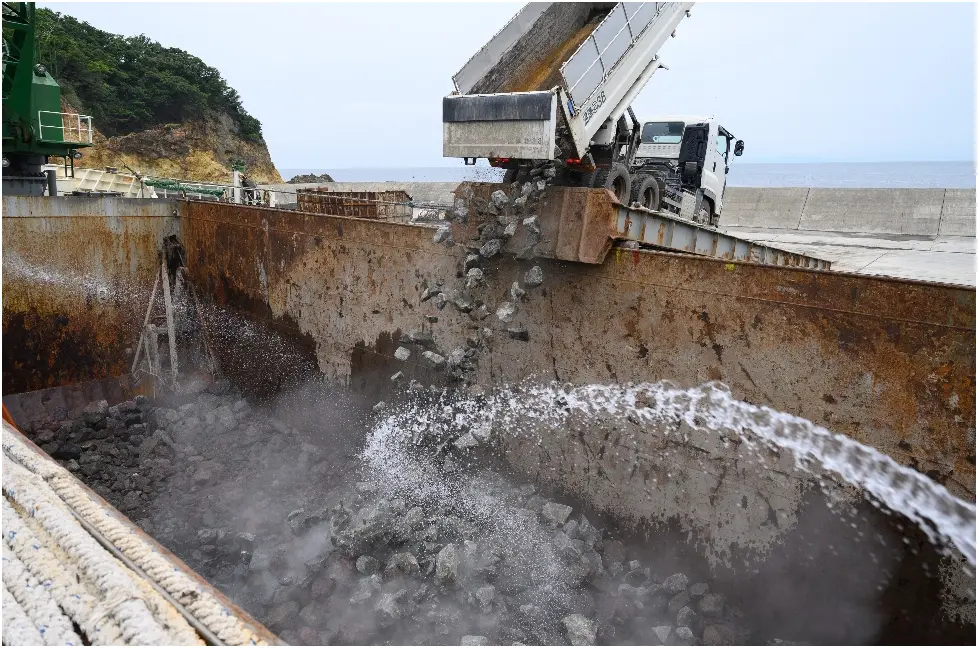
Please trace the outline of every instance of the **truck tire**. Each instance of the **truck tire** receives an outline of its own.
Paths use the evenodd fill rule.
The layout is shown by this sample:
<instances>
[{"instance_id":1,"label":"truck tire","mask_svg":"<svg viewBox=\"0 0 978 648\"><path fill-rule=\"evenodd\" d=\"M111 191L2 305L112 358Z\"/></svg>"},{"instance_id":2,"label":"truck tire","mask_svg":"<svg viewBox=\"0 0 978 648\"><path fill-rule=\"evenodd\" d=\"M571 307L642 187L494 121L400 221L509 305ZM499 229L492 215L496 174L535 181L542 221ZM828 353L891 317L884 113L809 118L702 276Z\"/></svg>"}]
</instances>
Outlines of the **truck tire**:
<instances>
[{"instance_id":1,"label":"truck tire","mask_svg":"<svg viewBox=\"0 0 978 648\"><path fill-rule=\"evenodd\" d=\"M633 179L633 185L631 196L630 203L639 203L642 207L654 211L660 210L661 200L661 189L659 181L654 175L641 174Z\"/></svg>"},{"instance_id":2,"label":"truck tire","mask_svg":"<svg viewBox=\"0 0 978 648\"><path fill-rule=\"evenodd\" d=\"M605 188L611 190L621 204L627 204L631 195L631 176L626 165L619 163L614 163L608 167L598 169L593 175L591 186L595 188Z\"/></svg>"},{"instance_id":3,"label":"truck tire","mask_svg":"<svg viewBox=\"0 0 978 648\"><path fill-rule=\"evenodd\" d=\"M701 200L700 206L696 214L696 220L701 223L710 226L715 226L714 220L716 220L714 207L711 199L704 197Z\"/></svg>"}]
</instances>

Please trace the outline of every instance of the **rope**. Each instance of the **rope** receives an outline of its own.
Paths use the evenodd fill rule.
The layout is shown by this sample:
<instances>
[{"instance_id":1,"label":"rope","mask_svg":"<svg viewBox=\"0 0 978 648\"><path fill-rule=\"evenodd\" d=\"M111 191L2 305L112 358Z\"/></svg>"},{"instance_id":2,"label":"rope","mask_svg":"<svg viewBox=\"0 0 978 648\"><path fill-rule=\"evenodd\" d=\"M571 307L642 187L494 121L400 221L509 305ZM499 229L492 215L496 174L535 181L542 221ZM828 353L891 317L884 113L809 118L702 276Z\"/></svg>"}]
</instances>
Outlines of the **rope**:
<instances>
[{"instance_id":1,"label":"rope","mask_svg":"<svg viewBox=\"0 0 978 648\"><path fill-rule=\"evenodd\" d=\"M93 622L95 612L98 606L98 600L71 563L58 558L45 542L41 541L28 526L7 500L3 499L2 523L5 545L23 559L26 567L50 592L52 597L70 619L74 621L94 645L112 645L122 643L122 633L117 623L110 618L100 623ZM30 559L23 558L30 551L36 555Z\"/></svg>"},{"instance_id":2,"label":"rope","mask_svg":"<svg viewBox=\"0 0 978 648\"><path fill-rule=\"evenodd\" d=\"M120 624L123 639L127 644L162 645L177 643L154 617L130 572L102 549L92 537L83 530L61 503L57 502L40 478L7 458L5 454L4 459L3 494L43 528L76 564L80 575L93 583L104 600L124 595L124 600L113 606L109 613Z\"/></svg>"},{"instance_id":3,"label":"rope","mask_svg":"<svg viewBox=\"0 0 978 648\"><path fill-rule=\"evenodd\" d=\"M246 624L240 621L224 604L192 578L162 555L130 524L123 523L92 498L86 490L64 468L32 451L5 428L2 435L4 452L33 472L39 480L44 480L58 498L101 535L125 557L141 570L223 642L230 645L265 645L264 641ZM153 593L168 611L178 614L172 605L166 604L155 590ZM192 640L173 641L178 644L201 643L194 632ZM184 619L179 617L180 624L190 630ZM148 588L141 578L138 583ZM88 539L97 544L87 532Z\"/></svg>"},{"instance_id":4,"label":"rope","mask_svg":"<svg viewBox=\"0 0 978 648\"><path fill-rule=\"evenodd\" d=\"M82 639L75 632L70 621L61 611L48 589L42 585L25 567L19 558L14 554L6 551L2 558L2 579L6 591L10 592L42 636L46 645L66 645L79 646L83 644Z\"/></svg>"},{"instance_id":5,"label":"rope","mask_svg":"<svg viewBox=\"0 0 978 648\"><path fill-rule=\"evenodd\" d=\"M3 618L2 631L2 644L9 646L33 646L44 645L44 640L11 593L4 586L2 601Z\"/></svg>"}]
</instances>

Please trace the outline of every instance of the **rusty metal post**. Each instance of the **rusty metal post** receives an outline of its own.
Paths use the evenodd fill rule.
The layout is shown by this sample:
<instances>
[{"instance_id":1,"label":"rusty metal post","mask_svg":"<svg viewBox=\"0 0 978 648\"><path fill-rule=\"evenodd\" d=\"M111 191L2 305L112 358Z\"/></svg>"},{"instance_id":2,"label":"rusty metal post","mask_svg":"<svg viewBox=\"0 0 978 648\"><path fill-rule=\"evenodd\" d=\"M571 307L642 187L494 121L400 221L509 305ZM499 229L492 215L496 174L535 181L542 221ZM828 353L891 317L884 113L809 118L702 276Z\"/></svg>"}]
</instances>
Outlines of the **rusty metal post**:
<instances>
[{"instance_id":1,"label":"rusty metal post","mask_svg":"<svg viewBox=\"0 0 978 648\"><path fill-rule=\"evenodd\" d=\"M167 326L167 333L169 346L171 374L173 385L177 383L178 368L174 321L170 290L165 261L161 262L161 271L165 305Z\"/></svg>"}]
</instances>

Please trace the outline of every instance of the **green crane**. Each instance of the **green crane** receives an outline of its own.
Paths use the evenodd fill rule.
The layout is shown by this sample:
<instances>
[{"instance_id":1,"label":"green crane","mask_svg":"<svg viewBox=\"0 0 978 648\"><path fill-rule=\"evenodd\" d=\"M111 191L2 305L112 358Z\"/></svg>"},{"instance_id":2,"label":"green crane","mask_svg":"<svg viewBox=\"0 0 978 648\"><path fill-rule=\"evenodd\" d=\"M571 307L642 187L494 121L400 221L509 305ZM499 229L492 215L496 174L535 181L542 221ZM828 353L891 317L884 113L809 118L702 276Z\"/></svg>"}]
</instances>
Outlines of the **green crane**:
<instances>
[{"instance_id":1,"label":"green crane","mask_svg":"<svg viewBox=\"0 0 978 648\"><path fill-rule=\"evenodd\" d=\"M43 195L45 186L48 182L41 168L51 156L64 157L66 161L76 158L78 149L90 146L92 139L91 117L65 114L61 110L61 94L59 85L43 66L35 62L35 3L2 2L3 45L2 72L2 110L3 193L17 195Z\"/></svg>"}]
</instances>

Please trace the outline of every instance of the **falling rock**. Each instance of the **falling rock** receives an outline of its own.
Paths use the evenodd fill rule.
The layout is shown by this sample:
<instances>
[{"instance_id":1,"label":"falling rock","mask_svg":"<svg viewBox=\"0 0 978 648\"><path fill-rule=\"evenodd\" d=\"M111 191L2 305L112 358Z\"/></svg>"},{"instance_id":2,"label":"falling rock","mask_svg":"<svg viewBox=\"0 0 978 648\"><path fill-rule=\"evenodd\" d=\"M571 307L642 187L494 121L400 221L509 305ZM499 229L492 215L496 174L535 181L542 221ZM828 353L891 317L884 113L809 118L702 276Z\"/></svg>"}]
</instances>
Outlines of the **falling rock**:
<instances>
[{"instance_id":1,"label":"falling rock","mask_svg":"<svg viewBox=\"0 0 978 648\"><path fill-rule=\"evenodd\" d=\"M538 216L534 215L526 218L522 221L525 228L531 233L540 234L541 230L540 229L539 220Z\"/></svg>"},{"instance_id":2,"label":"falling rock","mask_svg":"<svg viewBox=\"0 0 978 648\"><path fill-rule=\"evenodd\" d=\"M555 178L556 174L556 170L552 167L549 167L543 170L542 175L546 178L551 179Z\"/></svg>"},{"instance_id":3,"label":"falling rock","mask_svg":"<svg viewBox=\"0 0 978 648\"><path fill-rule=\"evenodd\" d=\"M499 320L505 323L511 322L516 312L516 306L511 302L503 302L496 311L496 315Z\"/></svg>"},{"instance_id":4,"label":"falling rock","mask_svg":"<svg viewBox=\"0 0 978 648\"><path fill-rule=\"evenodd\" d=\"M399 371L397 372L391 376L390 380L393 382L400 382L403 378L404 377L403 372Z\"/></svg>"},{"instance_id":5,"label":"falling rock","mask_svg":"<svg viewBox=\"0 0 978 648\"><path fill-rule=\"evenodd\" d=\"M386 402L384 401L379 401L372 407L372 411L376 413L378 413L382 411L386 406Z\"/></svg>"},{"instance_id":6,"label":"falling rock","mask_svg":"<svg viewBox=\"0 0 978 648\"><path fill-rule=\"evenodd\" d=\"M677 573L670 576L663 581L662 587L671 594L677 594L685 590L688 585L688 577L682 573Z\"/></svg>"},{"instance_id":7,"label":"falling rock","mask_svg":"<svg viewBox=\"0 0 978 648\"><path fill-rule=\"evenodd\" d=\"M533 186L534 186L532 182L524 183L521 189L521 196L528 196L533 190Z\"/></svg>"},{"instance_id":8,"label":"falling rock","mask_svg":"<svg viewBox=\"0 0 978 648\"><path fill-rule=\"evenodd\" d=\"M676 622L677 626L685 626L691 628L697 627L699 622L699 615L691 608L687 605L680 609L676 617Z\"/></svg>"},{"instance_id":9,"label":"falling rock","mask_svg":"<svg viewBox=\"0 0 978 648\"><path fill-rule=\"evenodd\" d=\"M653 633L659 641L661 645L666 645L672 631L672 627L664 625L665 626L657 626L652 629Z\"/></svg>"},{"instance_id":10,"label":"falling rock","mask_svg":"<svg viewBox=\"0 0 978 648\"><path fill-rule=\"evenodd\" d=\"M454 349L449 355L447 359L447 364L449 368L455 368L462 364L466 358L466 349L460 345Z\"/></svg>"},{"instance_id":11,"label":"falling rock","mask_svg":"<svg viewBox=\"0 0 978 648\"><path fill-rule=\"evenodd\" d=\"M572 507L552 502L544 505L542 511L542 516L547 520L555 524L560 525L565 523L573 510Z\"/></svg>"},{"instance_id":12,"label":"falling rock","mask_svg":"<svg viewBox=\"0 0 978 648\"><path fill-rule=\"evenodd\" d=\"M433 301L434 305L438 310L442 310L448 302L448 296L444 293L438 293L435 297Z\"/></svg>"},{"instance_id":13,"label":"falling rock","mask_svg":"<svg viewBox=\"0 0 978 648\"><path fill-rule=\"evenodd\" d=\"M689 595L683 591L676 595L668 601L667 608L670 615L676 615L684 607L690 603Z\"/></svg>"},{"instance_id":14,"label":"falling rock","mask_svg":"<svg viewBox=\"0 0 978 648\"><path fill-rule=\"evenodd\" d=\"M459 312L468 313L472 311L473 307L472 299L466 294L463 292L456 292L455 296L452 301L454 306Z\"/></svg>"},{"instance_id":15,"label":"falling rock","mask_svg":"<svg viewBox=\"0 0 978 648\"><path fill-rule=\"evenodd\" d=\"M456 439L453 444L457 449L463 450L478 446L479 443L472 433L466 433Z\"/></svg>"},{"instance_id":16,"label":"falling rock","mask_svg":"<svg viewBox=\"0 0 978 648\"><path fill-rule=\"evenodd\" d=\"M369 555L363 555L358 557L355 564L357 571L368 576L379 572L381 565L380 561L374 557Z\"/></svg>"},{"instance_id":17,"label":"falling rock","mask_svg":"<svg viewBox=\"0 0 978 648\"><path fill-rule=\"evenodd\" d=\"M541 266L534 266L524 275L524 283L529 287L539 287L543 282L543 272Z\"/></svg>"},{"instance_id":18,"label":"falling rock","mask_svg":"<svg viewBox=\"0 0 978 648\"><path fill-rule=\"evenodd\" d=\"M461 638L460 646L485 646L489 645L489 641L485 636L473 635L466 635Z\"/></svg>"},{"instance_id":19,"label":"falling rock","mask_svg":"<svg viewBox=\"0 0 978 648\"><path fill-rule=\"evenodd\" d=\"M711 619L718 619L723 616L724 608L724 600L721 594L710 593L705 595L699 600L698 605L699 612L704 618Z\"/></svg>"},{"instance_id":20,"label":"falling rock","mask_svg":"<svg viewBox=\"0 0 978 648\"><path fill-rule=\"evenodd\" d=\"M536 182L536 190L539 192L543 192L546 188L548 183L544 180L540 180Z\"/></svg>"},{"instance_id":21,"label":"falling rock","mask_svg":"<svg viewBox=\"0 0 978 648\"><path fill-rule=\"evenodd\" d=\"M435 368L439 368L443 367L446 363L446 359L442 356L432 351L425 351L423 354L424 359Z\"/></svg>"},{"instance_id":22,"label":"falling rock","mask_svg":"<svg viewBox=\"0 0 978 648\"><path fill-rule=\"evenodd\" d=\"M515 235L517 230L517 223L513 222L506 225L503 231L503 237L509 238Z\"/></svg>"},{"instance_id":23,"label":"falling rock","mask_svg":"<svg viewBox=\"0 0 978 648\"><path fill-rule=\"evenodd\" d=\"M459 574L459 557L457 547L450 543L441 549L437 555L435 573L435 580L442 585L451 585L457 582Z\"/></svg>"},{"instance_id":24,"label":"falling rock","mask_svg":"<svg viewBox=\"0 0 978 648\"><path fill-rule=\"evenodd\" d=\"M433 242L437 244L449 244L453 242L452 237L451 228L447 225L441 225L436 231L433 237Z\"/></svg>"},{"instance_id":25,"label":"falling rock","mask_svg":"<svg viewBox=\"0 0 978 648\"><path fill-rule=\"evenodd\" d=\"M484 272L479 268L475 267L468 270L466 276L466 287L470 289L480 286L484 283Z\"/></svg>"},{"instance_id":26,"label":"falling rock","mask_svg":"<svg viewBox=\"0 0 978 648\"><path fill-rule=\"evenodd\" d=\"M407 593L407 589L401 589L395 592L386 592L380 595L374 606L374 610L381 627L388 627L398 620L405 616L405 609L400 603Z\"/></svg>"},{"instance_id":27,"label":"falling rock","mask_svg":"<svg viewBox=\"0 0 978 648\"><path fill-rule=\"evenodd\" d=\"M486 319L489 315L489 309L483 304L471 312L471 316L473 320L480 321Z\"/></svg>"},{"instance_id":28,"label":"falling rock","mask_svg":"<svg viewBox=\"0 0 978 648\"><path fill-rule=\"evenodd\" d=\"M687 627L681 626L676 628L675 632L673 636L673 640L676 645L686 646L695 644L695 636L691 629Z\"/></svg>"},{"instance_id":29,"label":"falling rock","mask_svg":"<svg viewBox=\"0 0 978 648\"><path fill-rule=\"evenodd\" d=\"M395 358L401 361L407 361L410 357L411 351L405 347L399 346L396 350L394 354Z\"/></svg>"},{"instance_id":30,"label":"falling rock","mask_svg":"<svg viewBox=\"0 0 978 648\"><path fill-rule=\"evenodd\" d=\"M502 241L499 239L491 239L482 246L479 251L481 255L486 258L491 258L499 253L502 248Z\"/></svg>"},{"instance_id":31,"label":"falling rock","mask_svg":"<svg viewBox=\"0 0 978 648\"><path fill-rule=\"evenodd\" d=\"M505 208L509 201L507 194L501 190L496 190L491 194L490 199L492 203L497 209L501 210Z\"/></svg>"},{"instance_id":32,"label":"falling rock","mask_svg":"<svg viewBox=\"0 0 978 648\"><path fill-rule=\"evenodd\" d=\"M709 585L706 583L695 583L697 584L689 585L688 592L691 598L696 599L700 598L708 593L709 593Z\"/></svg>"},{"instance_id":33,"label":"falling rock","mask_svg":"<svg viewBox=\"0 0 978 648\"><path fill-rule=\"evenodd\" d=\"M409 552L400 552L393 555L389 558L384 570L385 577L392 578L414 574L419 572L419 565L415 556Z\"/></svg>"},{"instance_id":34,"label":"falling rock","mask_svg":"<svg viewBox=\"0 0 978 648\"><path fill-rule=\"evenodd\" d=\"M429 300L433 297L439 292L437 288L432 286L426 286L422 292L420 297L422 302L425 302Z\"/></svg>"},{"instance_id":35,"label":"falling rock","mask_svg":"<svg viewBox=\"0 0 978 648\"><path fill-rule=\"evenodd\" d=\"M516 198L513 202L514 207L518 210L522 210L525 208L528 198L526 195Z\"/></svg>"},{"instance_id":36,"label":"falling rock","mask_svg":"<svg viewBox=\"0 0 978 648\"><path fill-rule=\"evenodd\" d=\"M356 604L361 603L367 600L372 596L374 592L380 589L383 581L379 575L375 574L367 577L361 578L353 594L350 599L351 603Z\"/></svg>"},{"instance_id":37,"label":"falling rock","mask_svg":"<svg viewBox=\"0 0 978 648\"><path fill-rule=\"evenodd\" d=\"M466 256L464 264L464 269L467 271L475 267L479 264L480 260L480 255L472 253Z\"/></svg>"},{"instance_id":38,"label":"falling rock","mask_svg":"<svg viewBox=\"0 0 978 648\"><path fill-rule=\"evenodd\" d=\"M591 620L580 614L572 614L563 618L562 621L565 627L567 638L571 645L580 646L590 646L595 644L596 640L596 624Z\"/></svg>"},{"instance_id":39,"label":"falling rock","mask_svg":"<svg viewBox=\"0 0 978 648\"><path fill-rule=\"evenodd\" d=\"M519 282L514 281L510 289L510 295L511 299L515 302L522 300L526 296L526 291L520 287Z\"/></svg>"},{"instance_id":40,"label":"falling rock","mask_svg":"<svg viewBox=\"0 0 978 648\"><path fill-rule=\"evenodd\" d=\"M478 589L475 594L476 599L484 610L490 609L495 598L495 587L491 585L486 585Z\"/></svg>"}]
</instances>

